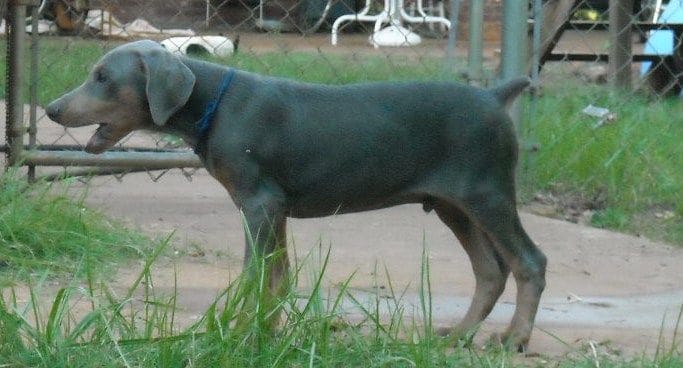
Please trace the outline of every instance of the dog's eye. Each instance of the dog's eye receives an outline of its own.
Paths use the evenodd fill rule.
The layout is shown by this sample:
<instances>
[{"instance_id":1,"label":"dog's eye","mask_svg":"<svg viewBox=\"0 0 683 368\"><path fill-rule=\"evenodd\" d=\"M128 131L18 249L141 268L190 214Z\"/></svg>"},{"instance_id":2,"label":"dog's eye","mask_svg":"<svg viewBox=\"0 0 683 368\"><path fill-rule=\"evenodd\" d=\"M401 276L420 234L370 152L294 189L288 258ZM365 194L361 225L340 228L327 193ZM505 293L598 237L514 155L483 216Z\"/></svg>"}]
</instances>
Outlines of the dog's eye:
<instances>
[{"instance_id":1,"label":"dog's eye","mask_svg":"<svg viewBox=\"0 0 683 368\"><path fill-rule=\"evenodd\" d=\"M98 70L95 74L95 81L99 83L103 83L107 82L108 79L105 73L100 70Z\"/></svg>"}]
</instances>

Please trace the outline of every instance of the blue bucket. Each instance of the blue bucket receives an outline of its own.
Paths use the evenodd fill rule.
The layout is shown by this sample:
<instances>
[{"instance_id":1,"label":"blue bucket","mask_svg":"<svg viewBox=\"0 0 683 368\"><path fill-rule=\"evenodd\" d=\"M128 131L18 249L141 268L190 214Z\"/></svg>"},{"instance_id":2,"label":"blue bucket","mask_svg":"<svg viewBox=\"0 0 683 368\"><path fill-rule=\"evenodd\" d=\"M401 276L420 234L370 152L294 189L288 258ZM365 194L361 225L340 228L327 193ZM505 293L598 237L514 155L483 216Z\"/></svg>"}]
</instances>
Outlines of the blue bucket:
<instances>
[{"instance_id":1,"label":"blue bucket","mask_svg":"<svg viewBox=\"0 0 683 368\"><path fill-rule=\"evenodd\" d=\"M655 30L650 33L644 47L644 54L655 55L672 55L674 51L674 33L670 30ZM666 24L670 24L683 23L683 0L671 0L657 21L657 23ZM648 61L641 64L641 77L647 74L651 68L652 62Z\"/></svg>"}]
</instances>

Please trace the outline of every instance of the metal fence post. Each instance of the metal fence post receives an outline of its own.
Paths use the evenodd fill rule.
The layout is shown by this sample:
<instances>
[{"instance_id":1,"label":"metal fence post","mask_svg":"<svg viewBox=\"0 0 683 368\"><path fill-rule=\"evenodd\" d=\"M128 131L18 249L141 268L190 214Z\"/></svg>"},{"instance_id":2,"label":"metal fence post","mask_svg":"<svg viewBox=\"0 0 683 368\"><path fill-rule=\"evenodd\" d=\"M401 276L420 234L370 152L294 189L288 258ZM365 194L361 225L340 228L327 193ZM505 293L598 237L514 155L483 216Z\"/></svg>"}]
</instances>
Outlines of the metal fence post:
<instances>
[{"instance_id":1,"label":"metal fence post","mask_svg":"<svg viewBox=\"0 0 683 368\"><path fill-rule=\"evenodd\" d=\"M484 10L484 0L471 0L470 4L469 21L469 41L468 64L468 79L471 84L481 84L483 76L483 32Z\"/></svg>"},{"instance_id":2,"label":"metal fence post","mask_svg":"<svg viewBox=\"0 0 683 368\"><path fill-rule=\"evenodd\" d=\"M25 130L23 123L23 105L22 101L23 91L23 84L22 65L24 50L26 8L20 0L10 0L8 4L8 17L7 74L6 78L7 114L6 119L7 165L9 167L19 165L23 148L23 137Z\"/></svg>"},{"instance_id":3,"label":"metal fence post","mask_svg":"<svg viewBox=\"0 0 683 368\"><path fill-rule=\"evenodd\" d=\"M542 26L545 22L543 10L543 0L533 0L533 13L534 19L532 37L532 42L531 53L532 57L531 64L531 76L534 86L534 93L539 82L540 70L540 62L543 43L542 34L543 30Z\"/></svg>"},{"instance_id":4,"label":"metal fence post","mask_svg":"<svg viewBox=\"0 0 683 368\"><path fill-rule=\"evenodd\" d=\"M446 65L449 67L449 72L455 71L456 63L456 52L457 30L459 23L460 0L452 0L448 3L450 3L449 16L450 24L451 24L448 30L448 37L446 57L447 61Z\"/></svg>"},{"instance_id":5,"label":"metal fence post","mask_svg":"<svg viewBox=\"0 0 683 368\"><path fill-rule=\"evenodd\" d=\"M541 64L543 25L545 25L544 8L543 0L533 0L533 16L534 20L533 27L531 47L531 69L530 73L532 81L531 90L531 96L526 116L522 123L520 123L519 136L522 137L523 147L523 151L520 157L520 167L518 174L517 180L520 186L522 196L527 195L526 190L533 187L533 178L529 174L530 168L536 163L536 155L534 154L540 147L535 131L537 127L536 122L538 110L538 103L540 84L540 70Z\"/></svg>"},{"instance_id":6,"label":"metal fence post","mask_svg":"<svg viewBox=\"0 0 683 368\"><path fill-rule=\"evenodd\" d=\"M38 47L39 33L37 32L38 26L39 10L39 6L34 6L31 11L31 35L30 58L30 71L29 102L30 106L29 115L28 140L28 150L35 149L37 141L37 116L38 94L37 90L38 84ZM36 177L36 165L29 165L27 174L29 181L35 181Z\"/></svg>"},{"instance_id":7,"label":"metal fence post","mask_svg":"<svg viewBox=\"0 0 683 368\"><path fill-rule=\"evenodd\" d=\"M609 26L610 40L609 63L609 78L613 86L617 89L623 89L630 88L631 84L631 63L632 57L631 22L631 18L633 6L633 0L610 0L609 5Z\"/></svg>"},{"instance_id":8,"label":"metal fence post","mask_svg":"<svg viewBox=\"0 0 683 368\"><path fill-rule=\"evenodd\" d=\"M528 2L516 0L503 0L503 14L501 60L501 72L500 79L504 81L526 74L526 68L528 57L528 38L527 34ZM521 106L517 100L510 109L510 115L517 126L521 120Z\"/></svg>"}]
</instances>

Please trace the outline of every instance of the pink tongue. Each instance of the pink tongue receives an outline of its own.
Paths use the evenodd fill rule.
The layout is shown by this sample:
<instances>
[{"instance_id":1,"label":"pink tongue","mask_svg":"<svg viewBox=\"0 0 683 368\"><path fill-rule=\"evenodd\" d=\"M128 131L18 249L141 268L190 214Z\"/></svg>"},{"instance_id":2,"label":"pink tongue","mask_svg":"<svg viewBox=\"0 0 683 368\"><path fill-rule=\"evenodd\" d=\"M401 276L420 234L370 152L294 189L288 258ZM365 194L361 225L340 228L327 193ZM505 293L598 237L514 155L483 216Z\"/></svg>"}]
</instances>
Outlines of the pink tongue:
<instances>
[{"instance_id":1,"label":"pink tongue","mask_svg":"<svg viewBox=\"0 0 683 368\"><path fill-rule=\"evenodd\" d=\"M104 151L108 148L108 141L101 137L98 129L89 140L84 150L89 153L96 154L102 153Z\"/></svg>"}]
</instances>

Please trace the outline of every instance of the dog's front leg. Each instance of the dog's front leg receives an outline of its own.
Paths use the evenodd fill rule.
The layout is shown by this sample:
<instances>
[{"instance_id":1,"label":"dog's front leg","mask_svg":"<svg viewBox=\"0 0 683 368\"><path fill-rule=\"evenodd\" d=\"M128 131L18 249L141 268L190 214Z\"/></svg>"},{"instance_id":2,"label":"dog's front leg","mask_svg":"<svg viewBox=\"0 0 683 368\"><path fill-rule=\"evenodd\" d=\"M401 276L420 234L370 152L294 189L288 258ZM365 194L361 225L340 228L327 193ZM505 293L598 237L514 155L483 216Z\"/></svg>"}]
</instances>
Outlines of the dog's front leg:
<instances>
[{"instance_id":1,"label":"dog's front leg","mask_svg":"<svg viewBox=\"0 0 683 368\"><path fill-rule=\"evenodd\" d=\"M280 197L276 195L270 190L264 190L242 201L242 212L244 217L245 245L244 269L245 275L259 293L258 300L263 304L261 309L266 311L268 320L266 323L270 328L277 324L279 317L278 299L287 293L289 287L288 276L289 263L286 246L286 219Z\"/></svg>"},{"instance_id":2,"label":"dog's front leg","mask_svg":"<svg viewBox=\"0 0 683 368\"><path fill-rule=\"evenodd\" d=\"M267 285L272 295L281 295L286 289L285 281L289 268L289 263L286 246L286 218L283 216L275 216L264 221L255 217L247 211L243 209L245 225L245 253L243 266L245 271L251 274L258 272L265 271Z\"/></svg>"}]
</instances>

